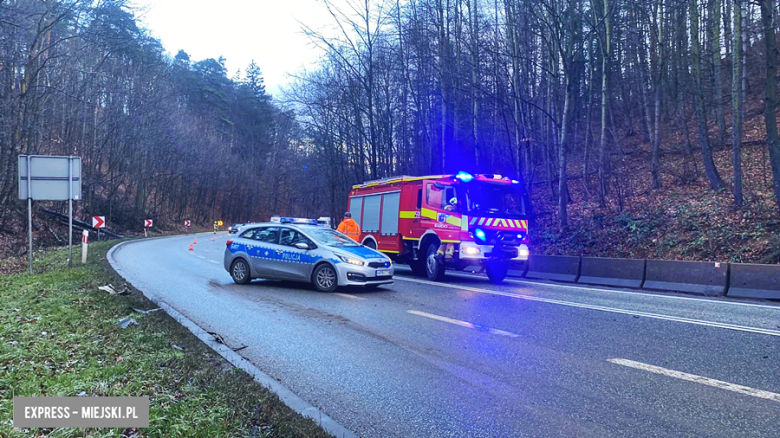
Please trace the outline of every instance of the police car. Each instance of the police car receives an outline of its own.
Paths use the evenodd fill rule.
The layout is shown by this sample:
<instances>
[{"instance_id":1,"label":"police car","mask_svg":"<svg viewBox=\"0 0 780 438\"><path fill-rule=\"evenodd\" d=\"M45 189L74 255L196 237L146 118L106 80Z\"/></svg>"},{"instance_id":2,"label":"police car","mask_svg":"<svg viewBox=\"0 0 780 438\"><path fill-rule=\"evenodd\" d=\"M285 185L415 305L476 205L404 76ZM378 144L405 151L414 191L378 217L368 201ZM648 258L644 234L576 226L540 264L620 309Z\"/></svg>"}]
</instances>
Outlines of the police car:
<instances>
[{"instance_id":1,"label":"police car","mask_svg":"<svg viewBox=\"0 0 780 438\"><path fill-rule=\"evenodd\" d=\"M372 288L393 282L394 267L391 260L383 254L355 242L345 235L322 224L315 219L285 218L273 217L271 222L247 225L241 228L237 237L227 241L223 265L237 284L245 284L256 278L311 282L318 291L330 292L341 286L357 285Z\"/></svg>"}]
</instances>

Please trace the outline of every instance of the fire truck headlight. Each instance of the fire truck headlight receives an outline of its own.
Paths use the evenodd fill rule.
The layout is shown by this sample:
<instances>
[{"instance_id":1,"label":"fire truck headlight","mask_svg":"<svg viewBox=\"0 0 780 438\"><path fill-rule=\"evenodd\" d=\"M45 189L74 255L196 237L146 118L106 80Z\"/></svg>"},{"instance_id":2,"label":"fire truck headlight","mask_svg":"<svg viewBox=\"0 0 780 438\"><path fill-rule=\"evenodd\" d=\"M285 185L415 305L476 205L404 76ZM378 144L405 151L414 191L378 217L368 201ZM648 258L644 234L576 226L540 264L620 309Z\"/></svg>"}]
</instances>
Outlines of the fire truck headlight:
<instances>
[{"instance_id":1,"label":"fire truck headlight","mask_svg":"<svg viewBox=\"0 0 780 438\"><path fill-rule=\"evenodd\" d=\"M339 259L346 263L358 266L362 266L366 263L364 261L340 255L338 255Z\"/></svg>"},{"instance_id":2,"label":"fire truck headlight","mask_svg":"<svg viewBox=\"0 0 780 438\"><path fill-rule=\"evenodd\" d=\"M473 246L467 246L462 249L462 250L465 255L474 256L478 255L481 253L481 249L479 247Z\"/></svg>"},{"instance_id":3,"label":"fire truck headlight","mask_svg":"<svg viewBox=\"0 0 780 438\"><path fill-rule=\"evenodd\" d=\"M529 255L529 250L527 246L525 245L521 245L519 249L518 253L520 257L528 257Z\"/></svg>"},{"instance_id":4,"label":"fire truck headlight","mask_svg":"<svg viewBox=\"0 0 780 438\"><path fill-rule=\"evenodd\" d=\"M484 231L480 229L476 229L474 232L474 236L478 239L484 241L486 240L486 235Z\"/></svg>"}]
</instances>

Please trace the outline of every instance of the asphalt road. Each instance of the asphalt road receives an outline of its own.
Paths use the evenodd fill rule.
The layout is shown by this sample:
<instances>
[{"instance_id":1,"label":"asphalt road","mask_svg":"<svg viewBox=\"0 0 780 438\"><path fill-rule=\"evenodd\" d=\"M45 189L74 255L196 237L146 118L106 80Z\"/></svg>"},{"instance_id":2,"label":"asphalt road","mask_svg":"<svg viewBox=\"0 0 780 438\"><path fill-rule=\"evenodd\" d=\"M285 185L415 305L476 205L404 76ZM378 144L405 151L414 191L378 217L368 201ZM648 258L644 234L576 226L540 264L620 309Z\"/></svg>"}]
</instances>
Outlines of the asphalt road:
<instances>
[{"instance_id":1,"label":"asphalt road","mask_svg":"<svg viewBox=\"0 0 780 438\"><path fill-rule=\"evenodd\" d=\"M352 288L324 295L305 285L257 280L244 286L234 284L221 264L228 234L221 234L213 241L201 234L193 252L188 251L191 236L155 239L127 244L114 254L120 273L136 287L159 298L206 329L220 333L231 346L248 345L239 353L347 428L365 437L425 436L528 437L780 437L780 305L691 298L683 295L639 293L610 289L511 281L496 287L477 275L449 274L446 284L429 283L399 266L394 285L370 292Z\"/></svg>"}]
</instances>

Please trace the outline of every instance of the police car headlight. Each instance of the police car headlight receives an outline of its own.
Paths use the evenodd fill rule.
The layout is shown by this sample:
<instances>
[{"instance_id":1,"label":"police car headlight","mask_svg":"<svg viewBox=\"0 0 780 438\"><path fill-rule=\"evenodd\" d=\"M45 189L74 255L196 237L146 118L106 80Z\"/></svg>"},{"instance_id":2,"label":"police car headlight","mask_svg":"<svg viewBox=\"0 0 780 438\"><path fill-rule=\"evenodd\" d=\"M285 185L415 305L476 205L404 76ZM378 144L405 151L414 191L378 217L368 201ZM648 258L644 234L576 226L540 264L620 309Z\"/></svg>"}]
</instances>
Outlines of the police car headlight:
<instances>
[{"instance_id":1,"label":"police car headlight","mask_svg":"<svg viewBox=\"0 0 780 438\"><path fill-rule=\"evenodd\" d=\"M364 261L340 255L338 255L338 258L342 261L346 263L359 266L363 266L365 263Z\"/></svg>"}]
</instances>

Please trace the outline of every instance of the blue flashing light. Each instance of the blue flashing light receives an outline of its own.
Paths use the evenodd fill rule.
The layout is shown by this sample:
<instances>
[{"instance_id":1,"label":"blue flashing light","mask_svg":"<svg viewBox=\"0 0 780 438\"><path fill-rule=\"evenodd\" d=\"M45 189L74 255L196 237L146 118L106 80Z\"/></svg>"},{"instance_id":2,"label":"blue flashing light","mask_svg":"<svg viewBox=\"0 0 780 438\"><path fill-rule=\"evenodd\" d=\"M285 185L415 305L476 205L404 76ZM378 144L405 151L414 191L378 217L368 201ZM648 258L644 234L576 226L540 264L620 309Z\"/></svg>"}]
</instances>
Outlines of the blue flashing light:
<instances>
[{"instance_id":1,"label":"blue flashing light","mask_svg":"<svg viewBox=\"0 0 780 438\"><path fill-rule=\"evenodd\" d=\"M287 224L311 225L317 225L318 223L316 219L296 218L286 217L282 217L279 221L280 223Z\"/></svg>"},{"instance_id":2,"label":"blue flashing light","mask_svg":"<svg viewBox=\"0 0 780 438\"><path fill-rule=\"evenodd\" d=\"M517 180L512 180L512 182L511 180L512 184L518 184L521 182Z\"/></svg>"},{"instance_id":3,"label":"blue flashing light","mask_svg":"<svg viewBox=\"0 0 780 438\"><path fill-rule=\"evenodd\" d=\"M486 235L484 231L480 229L476 229L474 232L475 237L480 240L485 241L486 239Z\"/></svg>"},{"instance_id":4,"label":"blue flashing light","mask_svg":"<svg viewBox=\"0 0 780 438\"><path fill-rule=\"evenodd\" d=\"M462 171L461 171L456 174L456 178L465 183L471 182L474 178L474 176L466 172Z\"/></svg>"}]
</instances>

